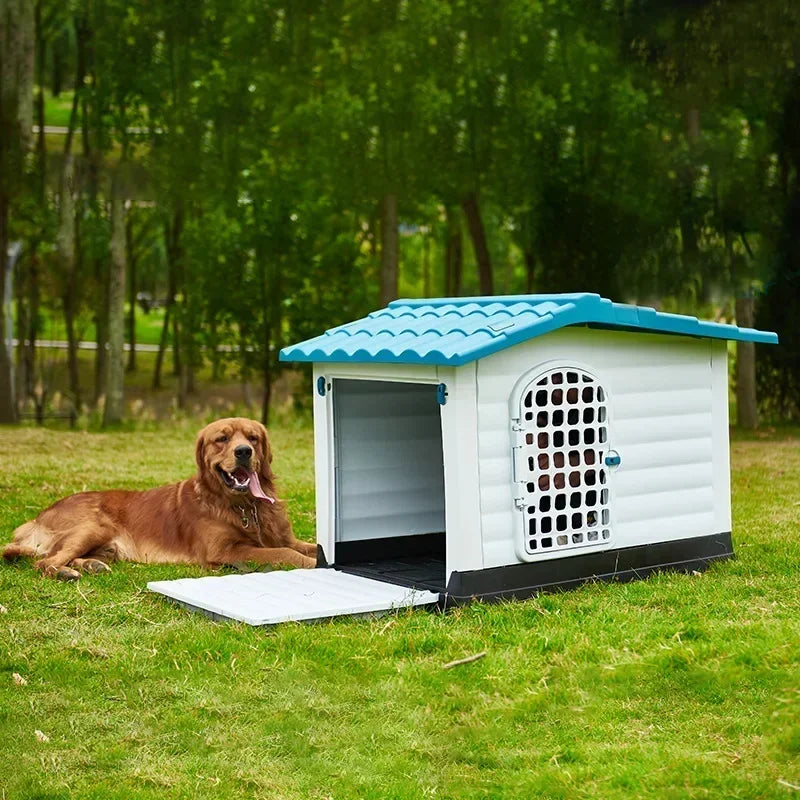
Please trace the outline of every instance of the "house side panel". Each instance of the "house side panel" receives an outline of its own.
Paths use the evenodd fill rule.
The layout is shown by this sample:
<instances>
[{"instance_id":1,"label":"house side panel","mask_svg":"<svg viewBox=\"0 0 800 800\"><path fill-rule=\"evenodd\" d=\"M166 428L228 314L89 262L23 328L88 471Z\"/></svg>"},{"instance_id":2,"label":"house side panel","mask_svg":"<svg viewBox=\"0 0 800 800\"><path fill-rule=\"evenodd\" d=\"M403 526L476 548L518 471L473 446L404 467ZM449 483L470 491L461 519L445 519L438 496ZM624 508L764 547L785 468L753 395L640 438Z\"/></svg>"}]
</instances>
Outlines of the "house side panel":
<instances>
[{"instance_id":1,"label":"house side panel","mask_svg":"<svg viewBox=\"0 0 800 800\"><path fill-rule=\"evenodd\" d=\"M483 569L483 549L481 539L481 499L479 495L480 471L484 465L479 459L476 371L476 361L458 368L439 368L439 379L446 384L448 391L446 402L441 408L444 461L446 522L447 526L446 551L446 576L455 570L462 571Z\"/></svg>"},{"instance_id":2,"label":"house side panel","mask_svg":"<svg viewBox=\"0 0 800 800\"><path fill-rule=\"evenodd\" d=\"M724 425L727 436L727 410L721 420L722 399L716 398L712 378L712 343L705 339L577 328L564 329L478 361L478 443L480 463L480 499L484 565L489 568L518 562L521 516L514 508L509 400L518 382L533 369L560 366L581 366L596 376L609 398L609 447L620 452L621 464L610 473L612 539L610 546L616 548L718 533L731 527L723 527L729 502L721 472L727 473L727 461L721 457L721 433Z\"/></svg>"}]
</instances>

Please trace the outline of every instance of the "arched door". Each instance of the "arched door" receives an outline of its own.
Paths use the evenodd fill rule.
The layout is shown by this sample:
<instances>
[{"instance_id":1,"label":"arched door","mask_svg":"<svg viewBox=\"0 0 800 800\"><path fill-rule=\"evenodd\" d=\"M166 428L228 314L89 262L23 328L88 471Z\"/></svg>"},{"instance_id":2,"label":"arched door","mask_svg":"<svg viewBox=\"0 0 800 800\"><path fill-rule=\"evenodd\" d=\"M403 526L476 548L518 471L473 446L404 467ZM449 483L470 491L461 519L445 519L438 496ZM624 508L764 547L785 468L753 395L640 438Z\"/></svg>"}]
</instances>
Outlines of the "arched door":
<instances>
[{"instance_id":1,"label":"arched door","mask_svg":"<svg viewBox=\"0 0 800 800\"><path fill-rule=\"evenodd\" d=\"M583 369L559 366L540 373L523 388L519 396L518 420L514 420L515 505L522 514L522 533L525 554L530 559L558 552L590 547L608 546L613 538L609 500L609 470L605 459L609 457L607 394L593 375Z\"/></svg>"}]
</instances>

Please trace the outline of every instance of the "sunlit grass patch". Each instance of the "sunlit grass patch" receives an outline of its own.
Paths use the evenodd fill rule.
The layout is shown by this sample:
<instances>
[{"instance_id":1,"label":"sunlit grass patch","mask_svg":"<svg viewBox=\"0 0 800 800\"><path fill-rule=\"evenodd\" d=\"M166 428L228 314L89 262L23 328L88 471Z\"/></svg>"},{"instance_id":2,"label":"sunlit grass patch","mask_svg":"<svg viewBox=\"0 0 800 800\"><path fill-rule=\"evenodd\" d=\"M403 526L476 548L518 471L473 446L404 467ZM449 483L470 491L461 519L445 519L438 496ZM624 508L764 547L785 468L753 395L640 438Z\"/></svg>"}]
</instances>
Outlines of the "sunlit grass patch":
<instances>
[{"instance_id":1,"label":"sunlit grass patch","mask_svg":"<svg viewBox=\"0 0 800 800\"><path fill-rule=\"evenodd\" d=\"M477 603L443 614L415 610L368 620L341 619L313 625L289 624L266 630L213 622L146 592L146 581L208 574L200 567L118 564L112 572L69 585L42 579L25 562L0 568L0 705L0 789L9 797L485 798L786 797L800 781L800 539L796 522L800 499L800 444L785 430L767 440L736 440L733 445L734 542L739 557L699 575L662 575L631 584L599 584L513 603ZM186 477L192 472L195 422L129 434L4 428L0 433L0 540L8 540L14 527L63 494L87 488L143 488ZM272 428L279 484L299 536L311 540L314 533L312 435L306 422ZM484 650L488 655L473 663L443 671L442 664Z\"/></svg>"}]
</instances>

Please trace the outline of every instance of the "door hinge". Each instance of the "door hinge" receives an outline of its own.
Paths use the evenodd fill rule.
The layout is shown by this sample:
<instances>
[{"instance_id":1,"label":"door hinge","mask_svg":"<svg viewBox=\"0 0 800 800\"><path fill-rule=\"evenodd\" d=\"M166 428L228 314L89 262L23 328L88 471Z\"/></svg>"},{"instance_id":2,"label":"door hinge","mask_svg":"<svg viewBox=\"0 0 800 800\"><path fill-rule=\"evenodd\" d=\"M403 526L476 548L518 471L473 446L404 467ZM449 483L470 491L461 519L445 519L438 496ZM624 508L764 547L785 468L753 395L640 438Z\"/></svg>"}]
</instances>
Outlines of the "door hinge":
<instances>
[{"instance_id":1,"label":"door hinge","mask_svg":"<svg viewBox=\"0 0 800 800\"><path fill-rule=\"evenodd\" d=\"M319 395L324 397L326 395L327 385L325 376L320 376L317 380L317 391Z\"/></svg>"},{"instance_id":2,"label":"door hinge","mask_svg":"<svg viewBox=\"0 0 800 800\"><path fill-rule=\"evenodd\" d=\"M437 402L441 405L445 405L447 401L448 392L447 387L445 383L441 383L436 386Z\"/></svg>"},{"instance_id":3,"label":"door hinge","mask_svg":"<svg viewBox=\"0 0 800 800\"><path fill-rule=\"evenodd\" d=\"M516 497L515 499L514 497L514 503L515 507L519 510L523 510L525 506L525 502L524 498L520 497Z\"/></svg>"}]
</instances>

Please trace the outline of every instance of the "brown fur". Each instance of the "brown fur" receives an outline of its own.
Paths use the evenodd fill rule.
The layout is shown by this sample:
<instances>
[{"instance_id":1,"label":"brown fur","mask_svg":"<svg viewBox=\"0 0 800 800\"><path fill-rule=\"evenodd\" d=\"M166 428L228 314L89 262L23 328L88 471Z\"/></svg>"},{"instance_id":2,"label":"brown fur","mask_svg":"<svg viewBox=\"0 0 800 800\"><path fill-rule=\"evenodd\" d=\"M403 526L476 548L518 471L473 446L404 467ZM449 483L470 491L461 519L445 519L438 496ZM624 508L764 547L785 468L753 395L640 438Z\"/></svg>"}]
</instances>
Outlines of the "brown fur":
<instances>
[{"instance_id":1,"label":"brown fur","mask_svg":"<svg viewBox=\"0 0 800 800\"><path fill-rule=\"evenodd\" d=\"M235 447L248 444L253 450L250 467L257 472L266 495L274 497L274 476L271 469L272 454L266 430L260 423L242 418L225 418L212 423L198 433L196 448L197 474L190 479L145 491L118 490L80 493L60 500L17 529L13 541L2 550L5 559L27 556L38 558L35 565L43 573L66 579L78 578L79 571L96 572L107 570L107 562L116 559L155 563L185 563L215 565L248 562L314 567L316 546L295 539L283 502L270 503L227 487L215 467L231 472L236 468Z\"/></svg>"}]
</instances>

